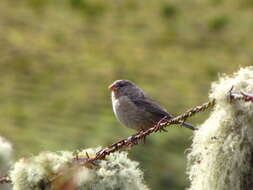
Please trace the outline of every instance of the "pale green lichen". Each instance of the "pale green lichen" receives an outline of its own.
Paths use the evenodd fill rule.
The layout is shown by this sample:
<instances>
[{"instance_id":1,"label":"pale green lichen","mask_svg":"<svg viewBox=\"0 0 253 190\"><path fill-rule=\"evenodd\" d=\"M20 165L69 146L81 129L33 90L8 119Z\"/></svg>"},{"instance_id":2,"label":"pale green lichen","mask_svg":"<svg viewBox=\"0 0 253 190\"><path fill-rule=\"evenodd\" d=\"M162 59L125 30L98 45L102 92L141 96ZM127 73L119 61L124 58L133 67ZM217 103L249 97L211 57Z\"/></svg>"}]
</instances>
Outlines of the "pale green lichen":
<instances>
[{"instance_id":1,"label":"pale green lichen","mask_svg":"<svg viewBox=\"0 0 253 190\"><path fill-rule=\"evenodd\" d=\"M2 137L0 137L0 176L7 175L12 163L13 163L13 157L12 159L13 149L11 143L7 141L7 140ZM11 188L12 187L8 184L1 184L0 189L3 190L10 190Z\"/></svg>"},{"instance_id":2,"label":"pale green lichen","mask_svg":"<svg viewBox=\"0 0 253 190\"><path fill-rule=\"evenodd\" d=\"M251 102L238 101L230 102L228 98L228 93L233 85L233 92L240 93L241 90L249 93L253 93L253 66L241 69L231 77L227 76L221 76L219 81L212 84L212 89L210 95L210 99L216 99L216 104L210 116L201 126L199 130L195 133L191 150L188 156L188 172L191 185L190 186L189 190L233 190L252 189L253 179L253 167L252 163L253 157L253 103Z\"/></svg>"},{"instance_id":3,"label":"pale green lichen","mask_svg":"<svg viewBox=\"0 0 253 190\"><path fill-rule=\"evenodd\" d=\"M11 178L13 185L13 189L16 190L25 190L40 189L41 186L45 186L52 175L57 174L62 168L67 166L70 162L72 158L72 154L68 152L61 152L57 154L48 152L44 152L36 156L29 158L24 158L15 163L13 170L10 173Z\"/></svg>"},{"instance_id":4,"label":"pale green lichen","mask_svg":"<svg viewBox=\"0 0 253 190\"><path fill-rule=\"evenodd\" d=\"M115 189L122 190L148 190L148 187L144 183L143 174L138 167L138 163L127 158L127 153L123 152L117 152L110 155L104 160L96 162L96 166L92 166L91 168L80 165L81 161L73 161L74 155L70 152L64 152L54 153L46 152L27 159L23 159L17 162L11 172L11 178L13 182L13 190L56 189L63 189L63 187L69 189L92 190L111 190ZM92 157L99 149L87 149L78 153L79 157L81 155L86 156L86 152Z\"/></svg>"},{"instance_id":5,"label":"pale green lichen","mask_svg":"<svg viewBox=\"0 0 253 190\"><path fill-rule=\"evenodd\" d=\"M126 152L122 152L120 153L116 153L112 154L108 157L108 161L102 161L100 165L101 167L97 170L96 175L96 179L95 177L91 184L95 184L97 185L101 188L102 187L105 189L114 189L129 190L127 189L136 190L146 190L148 189L146 185L144 185L143 180L143 173L138 168L138 163L131 160L127 158L127 154ZM86 189L84 186L83 190Z\"/></svg>"},{"instance_id":6,"label":"pale green lichen","mask_svg":"<svg viewBox=\"0 0 253 190\"><path fill-rule=\"evenodd\" d=\"M13 151L12 146L7 140L2 137L0 137L0 173L4 174L5 173L7 172L9 168L12 163L12 157Z\"/></svg>"}]
</instances>

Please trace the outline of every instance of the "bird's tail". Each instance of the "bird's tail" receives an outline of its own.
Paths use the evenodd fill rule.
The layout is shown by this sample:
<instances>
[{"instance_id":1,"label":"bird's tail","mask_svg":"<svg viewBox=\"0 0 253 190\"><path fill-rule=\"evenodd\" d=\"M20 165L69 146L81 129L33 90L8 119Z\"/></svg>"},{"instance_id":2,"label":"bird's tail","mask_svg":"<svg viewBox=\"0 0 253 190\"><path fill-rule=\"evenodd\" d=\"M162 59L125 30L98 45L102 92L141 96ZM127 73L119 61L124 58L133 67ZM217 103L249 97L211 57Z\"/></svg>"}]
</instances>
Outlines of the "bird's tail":
<instances>
[{"instance_id":1,"label":"bird's tail","mask_svg":"<svg viewBox=\"0 0 253 190\"><path fill-rule=\"evenodd\" d=\"M189 129L193 130L197 130L199 129L187 123L183 122L179 122L179 124Z\"/></svg>"}]
</instances>

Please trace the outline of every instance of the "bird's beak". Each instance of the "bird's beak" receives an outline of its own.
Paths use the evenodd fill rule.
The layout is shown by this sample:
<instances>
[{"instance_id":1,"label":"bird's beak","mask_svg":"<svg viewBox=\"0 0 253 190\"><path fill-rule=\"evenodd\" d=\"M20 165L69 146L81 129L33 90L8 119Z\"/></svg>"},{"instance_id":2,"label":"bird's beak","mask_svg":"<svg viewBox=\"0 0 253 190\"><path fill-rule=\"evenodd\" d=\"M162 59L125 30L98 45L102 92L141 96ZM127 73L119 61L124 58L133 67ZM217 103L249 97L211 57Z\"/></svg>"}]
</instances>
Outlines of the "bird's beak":
<instances>
[{"instance_id":1,"label":"bird's beak","mask_svg":"<svg viewBox=\"0 0 253 190\"><path fill-rule=\"evenodd\" d=\"M108 89L112 91L114 91L118 88L113 84L112 83L109 87L108 85Z\"/></svg>"}]
</instances>

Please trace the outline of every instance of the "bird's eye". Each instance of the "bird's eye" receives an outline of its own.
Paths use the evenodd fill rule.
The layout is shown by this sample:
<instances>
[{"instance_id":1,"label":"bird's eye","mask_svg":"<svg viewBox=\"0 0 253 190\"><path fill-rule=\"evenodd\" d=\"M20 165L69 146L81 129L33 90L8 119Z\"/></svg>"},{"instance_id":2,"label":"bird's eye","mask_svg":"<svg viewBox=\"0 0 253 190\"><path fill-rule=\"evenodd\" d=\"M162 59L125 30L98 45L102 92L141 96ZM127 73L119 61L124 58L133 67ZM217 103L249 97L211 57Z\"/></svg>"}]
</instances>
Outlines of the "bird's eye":
<instances>
[{"instance_id":1,"label":"bird's eye","mask_svg":"<svg viewBox=\"0 0 253 190\"><path fill-rule=\"evenodd\" d=\"M122 83L119 83L118 86L121 87L126 86Z\"/></svg>"}]
</instances>

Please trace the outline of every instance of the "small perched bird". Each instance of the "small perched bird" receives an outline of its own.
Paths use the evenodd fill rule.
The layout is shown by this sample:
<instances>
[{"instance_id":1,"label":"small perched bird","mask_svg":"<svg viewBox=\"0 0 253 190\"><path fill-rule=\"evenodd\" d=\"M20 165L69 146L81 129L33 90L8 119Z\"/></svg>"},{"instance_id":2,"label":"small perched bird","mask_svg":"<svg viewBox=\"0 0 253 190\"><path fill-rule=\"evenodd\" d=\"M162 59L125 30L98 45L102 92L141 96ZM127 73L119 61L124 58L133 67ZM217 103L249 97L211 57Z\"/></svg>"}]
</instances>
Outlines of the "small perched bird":
<instances>
[{"instance_id":1,"label":"small perched bird","mask_svg":"<svg viewBox=\"0 0 253 190\"><path fill-rule=\"evenodd\" d=\"M117 119L124 125L129 128L137 130L145 130L153 126L163 118L170 119L174 117L147 96L144 92L133 83L128 80L115 80L108 88L112 91L111 95L113 110ZM196 131L196 128L189 124L182 122L177 123L185 127Z\"/></svg>"}]
</instances>

